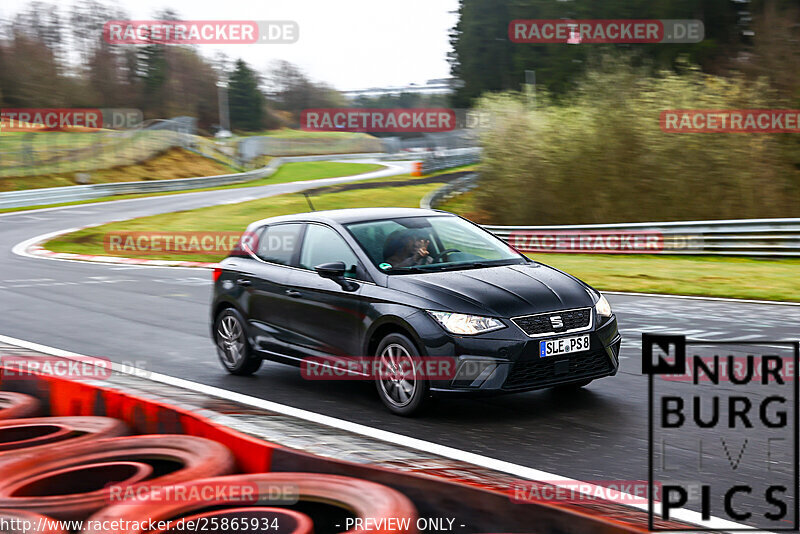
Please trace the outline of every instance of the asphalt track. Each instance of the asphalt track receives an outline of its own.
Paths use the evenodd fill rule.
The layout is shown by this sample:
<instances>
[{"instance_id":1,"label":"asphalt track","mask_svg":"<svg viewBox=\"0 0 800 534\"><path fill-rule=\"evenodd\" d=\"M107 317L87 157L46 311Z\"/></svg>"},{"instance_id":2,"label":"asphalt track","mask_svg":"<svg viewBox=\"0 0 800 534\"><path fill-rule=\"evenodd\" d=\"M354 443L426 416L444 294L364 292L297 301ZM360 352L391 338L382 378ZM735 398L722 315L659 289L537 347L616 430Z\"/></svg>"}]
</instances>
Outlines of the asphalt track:
<instances>
[{"instance_id":1,"label":"asphalt track","mask_svg":"<svg viewBox=\"0 0 800 534\"><path fill-rule=\"evenodd\" d=\"M141 368L210 385L565 476L585 481L646 480L648 443L647 380L641 373L641 332L678 333L705 340L741 339L796 340L800 335L800 306L615 294L608 297L618 317L623 337L620 373L570 395L549 390L485 399L446 399L423 418L407 419L389 415L379 402L371 384L362 382L307 382L297 369L268 363L253 377L230 377L221 368L209 337L208 316L211 282L208 270L95 264L24 257L11 252L14 246L37 235L86 225L271 196L355 179L351 177L155 197L0 215L0 334L67 350L131 364ZM706 479L710 468L718 486L749 484L757 488L775 476L761 464L763 450L750 462L748 449L736 469L720 458L706 462L706 475L693 474L693 442L708 438L708 432L682 428L674 461L682 470L675 478L682 480ZM770 456L779 473L796 466L790 453ZM394 162L389 170L370 173L376 177L408 172L408 164ZM686 383L662 383L660 392L686 393ZM723 516L722 507L715 499L711 515ZM753 512L767 509L757 500L752 505ZM739 452L739 443L729 446Z\"/></svg>"}]
</instances>

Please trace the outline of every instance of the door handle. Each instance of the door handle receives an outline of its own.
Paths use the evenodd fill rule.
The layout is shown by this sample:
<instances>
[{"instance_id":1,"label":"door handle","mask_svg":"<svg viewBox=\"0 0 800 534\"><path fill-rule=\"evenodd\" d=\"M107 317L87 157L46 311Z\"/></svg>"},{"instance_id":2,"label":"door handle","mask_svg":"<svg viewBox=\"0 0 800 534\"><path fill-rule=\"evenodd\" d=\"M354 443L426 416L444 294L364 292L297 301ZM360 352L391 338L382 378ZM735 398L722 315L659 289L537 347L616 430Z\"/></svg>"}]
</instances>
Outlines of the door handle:
<instances>
[{"instance_id":1,"label":"door handle","mask_svg":"<svg viewBox=\"0 0 800 534\"><path fill-rule=\"evenodd\" d=\"M249 280L241 278L240 278L236 280L236 284L240 286L247 287L251 286L252 282Z\"/></svg>"},{"instance_id":2,"label":"door handle","mask_svg":"<svg viewBox=\"0 0 800 534\"><path fill-rule=\"evenodd\" d=\"M289 289L288 288L285 292L286 295L292 298L300 298L302 297L302 293L300 291Z\"/></svg>"}]
</instances>

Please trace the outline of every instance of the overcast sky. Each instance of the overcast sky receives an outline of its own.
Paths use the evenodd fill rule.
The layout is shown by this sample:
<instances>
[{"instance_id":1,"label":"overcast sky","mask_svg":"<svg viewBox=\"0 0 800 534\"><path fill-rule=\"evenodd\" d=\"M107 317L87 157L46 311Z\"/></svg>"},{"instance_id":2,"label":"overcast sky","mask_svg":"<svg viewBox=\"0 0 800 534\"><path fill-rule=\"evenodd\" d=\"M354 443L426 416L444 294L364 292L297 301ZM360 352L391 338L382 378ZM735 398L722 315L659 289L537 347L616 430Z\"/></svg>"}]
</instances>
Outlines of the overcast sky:
<instances>
[{"instance_id":1,"label":"overcast sky","mask_svg":"<svg viewBox=\"0 0 800 534\"><path fill-rule=\"evenodd\" d=\"M301 66L313 80L328 82L340 90L424 82L429 79L446 77L450 74L446 56L449 50L449 31L456 22L457 0L115 0L115 4L127 11L132 19L151 19L156 11L163 8L172 8L184 20L295 20L300 26L300 37L298 43L283 45L258 44L250 45L199 45L200 52L210 58L218 49L233 58L241 57L258 70L265 71L273 59L284 59ZM6 19L31 4L29 0L1 0L0 15ZM59 2L63 13L72 2Z\"/></svg>"}]
</instances>

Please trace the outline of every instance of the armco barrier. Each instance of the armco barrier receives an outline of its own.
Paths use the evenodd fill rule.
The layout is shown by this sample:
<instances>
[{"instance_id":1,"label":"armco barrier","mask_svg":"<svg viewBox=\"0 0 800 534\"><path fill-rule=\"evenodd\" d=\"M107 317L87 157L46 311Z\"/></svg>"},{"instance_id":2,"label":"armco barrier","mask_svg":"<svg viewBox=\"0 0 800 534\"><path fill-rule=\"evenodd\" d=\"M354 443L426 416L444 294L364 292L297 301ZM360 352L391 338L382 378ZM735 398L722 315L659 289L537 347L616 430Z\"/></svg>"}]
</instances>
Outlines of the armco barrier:
<instances>
[{"instance_id":1,"label":"armco barrier","mask_svg":"<svg viewBox=\"0 0 800 534\"><path fill-rule=\"evenodd\" d=\"M800 218L765 219L637 223L548 226L485 226L485 228L523 252L632 253L644 253L686 255L721 255L759 257L800 257Z\"/></svg>"},{"instance_id":2,"label":"armco barrier","mask_svg":"<svg viewBox=\"0 0 800 534\"><path fill-rule=\"evenodd\" d=\"M288 477L290 472L325 474L357 478L386 486L408 497L414 505L420 518L451 518L467 527L456 530L467 532L537 532L546 533L587 532L612 533L647 532L646 515L642 511L609 502L592 503L541 501L519 502L510 498L509 489L520 479L510 476L484 478L486 473L470 478L468 465L453 465L457 478L438 475L415 464L404 465L403 453L392 468L316 456L254 438L210 420L206 416L214 413L188 404L177 391L169 390L175 404L167 402L163 396L166 390L152 398L131 394L122 385L142 380L152 388L153 382L129 377L118 383L72 380L50 375L30 375L28 380L6 380L0 366L0 389L14 388L39 397L46 411L55 416L102 415L121 419L136 433L177 433L209 438L227 447L235 456L238 469L246 473L274 473L275 477ZM273 417L277 414L253 411L245 406L228 403L225 411L249 410L254 418ZM658 527L691 529L689 524L657 521ZM21 462L36 470L36 461ZM164 436L143 436L159 442ZM130 440L135 438L115 438L106 442ZM315 481L312 490L325 489ZM3 462L0 469L7 469L8 463ZM73 450L87 448L83 444ZM302 475L313 478L320 475ZM130 463L137 464L135 457Z\"/></svg>"},{"instance_id":3,"label":"armco barrier","mask_svg":"<svg viewBox=\"0 0 800 534\"><path fill-rule=\"evenodd\" d=\"M603 224L520 226L483 225L487 229L522 252L547 253L639 253L685 255L718 255L760 257L800 257L800 218L775 218L771 219L756 219ZM425 196L420 203L420 207L430 209L453 197L476 187L479 175L475 173L447 184Z\"/></svg>"},{"instance_id":4,"label":"armco barrier","mask_svg":"<svg viewBox=\"0 0 800 534\"><path fill-rule=\"evenodd\" d=\"M248 172L214 176L177 179L84 185L6 192L0 193L0 209L47 205L88 200L124 194L153 193L199 189L247 182L271 176L285 163L367 158L376 159L386 159L388 155L381 153L368 153L364 154L353 154L314 156L303 156L272 159L265 167Z\"/></svg>"},{"instance_id":5,"label":"armco barrier","mask_svg":"<svg viewBox=\"0 0 800 534\"><path fill-rule=\"evenodd\" d=\"M481 148L462 148L443 151L435 151L424 156L423 159L422 170L423 174L429 174L438 171L461 166L474 164L480 161Z\"/></svg>"},{"instance_id":6,"label":"armco barrier","mask_svg":"<svg viewBox=\"0 0 800 534\"><path fill-rule=\"evenodd\" d=\"M224 175L190 178L100 184L84 185L5 192L0 193L0 210L4 209L55 204L97 199L116 195L184 191L248 182L268 177L275 173L284 163L360 159L394 160L403 159L413 160L413 157L386 153L362 153L358 154L342 154L282 157L273 159L265 167L247 172ZM427 173L476 162L478 152L474 149L456 149L449 151L445 151L435 157L431 156L424 159L422 172Z\"/></svg>"},{"instance_id":7,"label":"armco barrier","mask_svg":"<svg viewBox=\"0 0 800 534\"><path fill-rule=\"evenodd\" d=\"M424 209L435 209L437 205L458 194L468 191L477 185L478 173L470 173L452 181L424 196L420 203L420 207Z\"/></svg>"}]
</instances>

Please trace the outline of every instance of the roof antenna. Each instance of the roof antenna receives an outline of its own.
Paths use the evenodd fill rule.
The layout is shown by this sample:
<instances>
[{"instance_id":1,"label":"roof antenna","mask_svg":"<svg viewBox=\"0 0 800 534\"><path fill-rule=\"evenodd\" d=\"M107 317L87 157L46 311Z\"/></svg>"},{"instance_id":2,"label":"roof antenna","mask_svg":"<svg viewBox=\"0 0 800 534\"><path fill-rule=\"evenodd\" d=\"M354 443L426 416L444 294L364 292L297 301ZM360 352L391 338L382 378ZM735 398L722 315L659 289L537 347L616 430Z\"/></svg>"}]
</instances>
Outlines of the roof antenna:
<instances>
[{"instance_id":1,"label":"roof antenna","mask_svg":"<svg viewBox=\"0 0 800 534\"><path fill-rule=\"evenodd\" d=\"M308 193L306 193L304 192L303 194L305 197L312 212L316 211L310 197L309 197Z\"/></svg>"}]
</instances>

